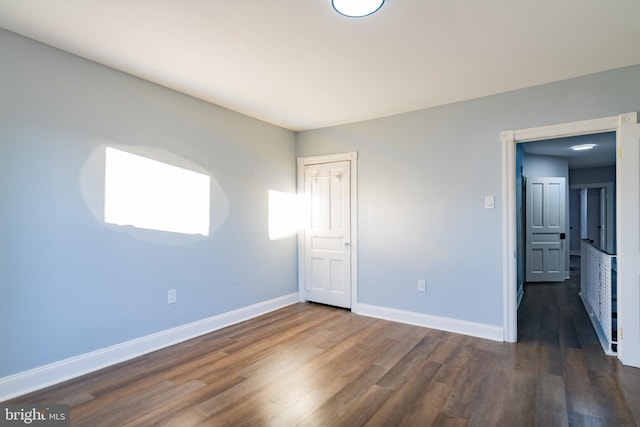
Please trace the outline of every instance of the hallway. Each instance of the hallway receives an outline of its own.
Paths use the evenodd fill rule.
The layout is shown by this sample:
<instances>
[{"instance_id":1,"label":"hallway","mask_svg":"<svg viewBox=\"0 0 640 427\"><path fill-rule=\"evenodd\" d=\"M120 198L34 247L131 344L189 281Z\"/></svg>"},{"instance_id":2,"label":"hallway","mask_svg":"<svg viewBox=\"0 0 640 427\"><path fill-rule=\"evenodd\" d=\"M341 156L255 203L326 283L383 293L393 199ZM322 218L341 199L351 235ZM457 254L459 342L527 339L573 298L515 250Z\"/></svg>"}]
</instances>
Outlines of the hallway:
<instances>
[{"instance_id":1,"label":"hallway","mask_svg":"<svg viewBox=\"0 0 640 427\"><path fill-rule=\"evenodd\" d=\"M567 413L567 420L555 419L554 425L612 425L632 425L640 423L640 369L625 367L615 358L604 354L579 295L580 289L580 257L571 257L571 278L563 283L535 283L525 284L525 293L518 315L518 346L528 348L530 362L536 365L538 382L537 393L544 395L543 401L560 414Z\"/></svg>"}]
</instances>

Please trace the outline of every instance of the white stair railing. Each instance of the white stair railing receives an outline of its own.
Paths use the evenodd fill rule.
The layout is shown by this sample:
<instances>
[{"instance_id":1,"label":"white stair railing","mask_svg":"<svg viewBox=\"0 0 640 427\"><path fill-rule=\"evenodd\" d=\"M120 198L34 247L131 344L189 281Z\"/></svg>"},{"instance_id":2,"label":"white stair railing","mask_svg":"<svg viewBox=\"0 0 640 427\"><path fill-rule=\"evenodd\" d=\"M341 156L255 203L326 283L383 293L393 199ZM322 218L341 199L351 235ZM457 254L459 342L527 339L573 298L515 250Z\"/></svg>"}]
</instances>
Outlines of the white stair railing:
<instances>
[{"instance_id":1,"label":"white stair railing","mask_svg":"<svg viewBox=\"0 0 640 427\"><path fill-rule=\"evenodd\" d=\"M613 319L613 297L612 293L613 275L612 267L615 256L602 251L584 239L581 243L581 290L580 295L601 343L606 354L615 355L617 348L617 342L614 338L612 331Z\"/></svg>"}]
</instances>

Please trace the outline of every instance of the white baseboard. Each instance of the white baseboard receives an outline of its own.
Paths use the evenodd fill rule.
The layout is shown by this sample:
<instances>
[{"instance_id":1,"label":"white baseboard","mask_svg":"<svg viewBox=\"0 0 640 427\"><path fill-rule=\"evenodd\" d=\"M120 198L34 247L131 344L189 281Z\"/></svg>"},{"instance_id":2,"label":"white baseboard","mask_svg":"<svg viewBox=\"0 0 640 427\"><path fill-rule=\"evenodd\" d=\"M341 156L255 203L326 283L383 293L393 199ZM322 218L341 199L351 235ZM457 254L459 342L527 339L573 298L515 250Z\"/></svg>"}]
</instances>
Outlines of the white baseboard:
<instances>
[{"instance_id":1,"label":"white baseboard","mask_svg":"<svg viewBox=\"0 0 640 427\"><path fill-rule=\"evenodd\" d=\"M105 367L131 359L187 340L258 316L298 302L298 292L294 293L183 325L88 353L73 357L2 378L0 378L0 402L49 386L92 372Z\"/></svg>"},{"instance_id":2,"label":"white baseboard","mask_svg":"<svg viewBox=\"0 0 640 427\"><path fill-rule=\"evenodd\" d=\"M365 304L358 304L353 310L356 314L388 320L446 331L456 333L497 341L504 342L504 332L503 327L431 315Z\"/></svg>"}]
</instances>

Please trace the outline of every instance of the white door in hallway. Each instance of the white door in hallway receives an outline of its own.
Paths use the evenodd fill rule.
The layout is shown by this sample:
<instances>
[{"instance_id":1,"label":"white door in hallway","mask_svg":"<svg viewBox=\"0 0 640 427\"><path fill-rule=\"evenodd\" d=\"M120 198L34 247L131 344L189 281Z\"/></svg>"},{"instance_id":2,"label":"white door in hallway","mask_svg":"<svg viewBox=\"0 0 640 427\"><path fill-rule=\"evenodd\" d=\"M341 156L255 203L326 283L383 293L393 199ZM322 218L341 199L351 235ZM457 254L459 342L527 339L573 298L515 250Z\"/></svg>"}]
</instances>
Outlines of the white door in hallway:
<instances>
[{"instance_id":1,"label":"white door in hallway","mask_svg":"<svg viewBox=\"0 0 640 427\"><path fill-rule=\"evenodd\" d=\"M566 218L565 214L566 194L564 177L535 177L526 179L526 282L553 282L565 280L565 239L566 233L565 226Z\"/></svg>"},{"instance_id":2,"label":"white door in hallway","mask_svg":"<svg viewBox=\"0 0 640 427\"><path fill-rule=\"evenodd\" d=\"M640 126L633 115L625 115L629 120L622 120L618 138L618 156L616 165L617 175L617 202L618 224L617 232L618 272L618 353L619 358L623 364L632 366L640 367Z\"/></svg>"},{"instance_id":3,"label":"white door in hallway","mask_svg":"<svg viewBox=\"0 0 640 427\"><path fill-rule=\"evenodd\" d=\"M305 165L304 176L304 190L307 206L307 226L304 232L304 247L305 261L304 284L307 300L347 308L351 308L351 234L350 161L338 161L336 162Z\"/></svg>"}]
</instances>

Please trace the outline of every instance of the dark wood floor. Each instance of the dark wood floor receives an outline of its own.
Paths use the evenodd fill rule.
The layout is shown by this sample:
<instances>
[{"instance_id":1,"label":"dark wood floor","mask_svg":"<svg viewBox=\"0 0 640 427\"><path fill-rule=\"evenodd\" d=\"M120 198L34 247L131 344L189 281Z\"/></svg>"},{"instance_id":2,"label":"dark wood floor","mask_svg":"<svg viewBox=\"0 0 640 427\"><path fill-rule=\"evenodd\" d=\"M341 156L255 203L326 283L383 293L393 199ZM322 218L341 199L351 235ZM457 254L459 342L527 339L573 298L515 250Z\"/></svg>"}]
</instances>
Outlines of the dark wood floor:
<instances>
[{"instance_id":1,"label":"dark wood floor","mask_svg":"<svg viewBox=\"0 0 640 427\"><path fill-rule=\"evenodd\" d=\"M72 426L170 425L175 426L209 425L218 426L467 426L632 426L640 424L640 369L623 367L615 358L604 356L577 294L576 279L562 285L552 284L528 285L519 315L519 342L512 345L354 315L348 311L312 304L298 304L95 373L16 399L12 403L70 403Z\"/></svg>"}]
</instances>

